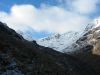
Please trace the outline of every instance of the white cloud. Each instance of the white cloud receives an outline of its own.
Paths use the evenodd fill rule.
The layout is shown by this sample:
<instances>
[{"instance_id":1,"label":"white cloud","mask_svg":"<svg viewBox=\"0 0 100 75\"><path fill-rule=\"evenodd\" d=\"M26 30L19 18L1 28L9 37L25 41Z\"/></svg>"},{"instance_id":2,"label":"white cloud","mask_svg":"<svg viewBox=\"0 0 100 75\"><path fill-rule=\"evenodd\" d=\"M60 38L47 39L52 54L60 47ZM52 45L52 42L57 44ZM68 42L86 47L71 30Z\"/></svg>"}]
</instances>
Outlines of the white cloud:
<instances>
[{"instance_id":1,"label":"white cloud","mask_svg":"<svg viewBox=\"0 0 100 75\"><path fill-rule=\"evenodd\" d=\"M76 11L83 14L89 14L96 11L96 7L98 2L99 4L100 0L74 0L72 4L75 10Z\"/></svg>"},{"instance_id":2,"label":"white cloud","mask_svg":"<svg viewBox=\"0 0 100 75\"><path fill-rule=\"evenodd\" d=\"M0 20L8 24L9 26L10 27L16 30L16 31L19 30L27 30L28 27L30 27L34 29L35 31L39 32L43 31L57 33L64 33L68 31L78 31L84 29L84 26L88 23L90 19L88 17L78 13L76 12L87 13L91 13L95 10L95 6L96 2L92 0L75 0L75 1L71 3L73 4L69 6L69 8L73 6L74 6L73 10L69 11L61 7L57 6L48 6L48 7L45 5L40 8L36 8L35 6L31 5L16 5L12 6L11 11L10 13L2 12L0 12ZM88 6L88 2L90 3L91 2L90 6L89 4Z\"/></svg>"},{"instance_id":3,"label":"white cloud","mask_svg":"<svg viewBox=\"0 0 100 75\"><path fill-rule=\"evenodd\" d=\"M89 14L97 11L96 8L98 3L99 5L100 1L100 0L58 0L61 5L63 6L64 4L64 8L65 7L75 12L82 14Z\"/></svg>"}]
</instances>

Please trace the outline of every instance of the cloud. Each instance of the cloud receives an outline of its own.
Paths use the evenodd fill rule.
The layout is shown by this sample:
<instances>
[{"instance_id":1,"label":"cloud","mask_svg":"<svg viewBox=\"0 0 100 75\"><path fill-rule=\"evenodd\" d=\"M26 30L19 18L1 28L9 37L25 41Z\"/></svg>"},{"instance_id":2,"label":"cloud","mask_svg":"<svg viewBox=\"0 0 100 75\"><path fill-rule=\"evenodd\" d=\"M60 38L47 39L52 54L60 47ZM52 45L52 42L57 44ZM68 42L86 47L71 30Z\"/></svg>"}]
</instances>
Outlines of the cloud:
<instances>
[{"instance_id":1,"label":"cloud","mask_svg":"<svg viewBox=\"0 0 100 75\"><path fill-rule=\"evenodd\" d=\"M64 33L70 31L79 31L84 29L84 28L90 20L87 15L82 15L84 14L91 13L95 10L96 12L96 3L98 2L95 2L96 0L95 1L91 0L72 0L72 2L66 2L69 3L69 9L72 9L70 10L65 9L65 5L64 7L56 6L48 6L44 4L45 5L43 5L39 8L37 8L33 5L28 4L22 5L16 5L12 6L10 13L2 12L0 12L0 20L8 24L8 26L16 30L16 31L19 30L24 31L28 29L30 26L34 31L38 32L42 32L59 33ZM91 3L89 6L88 3L89 3L91 2ZM78 13L80 12L81 14Z\"/></svg>"},{"instance_id":2,"label":"cloud","mask_svg":"<svg viewBox=\"0 0 100 75\"><path fill-rule=\"evenodd\" d=\"M96 7L97 5L100 1L98 0L74 0L73 5L73 6L75 10L76 11L83 14L88 14L92 13L96 11Z\"/></svg>"},{"instance_id":3,"label":"cloud","mask_svg":"<svg viewBox=\"0 0 100 75\"><path fill-rule=\"evenodd\" d=\"M100 2L100 0L58 0L61 5L63 6L64 4L64 8L65 7L69 9L74 11L75 12L83 14L89 14L97 11L96 8L97 8L97 4L99 4Z\"/></svg>"}]
</instances>

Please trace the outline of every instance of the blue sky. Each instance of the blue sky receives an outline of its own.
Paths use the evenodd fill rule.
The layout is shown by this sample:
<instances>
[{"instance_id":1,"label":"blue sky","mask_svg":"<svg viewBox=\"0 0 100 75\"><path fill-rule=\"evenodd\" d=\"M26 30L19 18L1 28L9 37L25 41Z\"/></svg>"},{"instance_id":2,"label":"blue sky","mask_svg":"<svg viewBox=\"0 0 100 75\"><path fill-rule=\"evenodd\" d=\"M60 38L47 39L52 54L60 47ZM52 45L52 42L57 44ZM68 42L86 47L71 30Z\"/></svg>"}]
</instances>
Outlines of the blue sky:
<instances>
[{"instance_id":1,"label":"blue sky","mask_svg":"<svg viewBox=\"0 0 100 75\"><path fill-rule=\"evenodd\" d=\"M83 29L89 22L95 18L100 16L100 0L0 0L0 20L8 24L8 26L16 30L16 31L19 30L23 32L31 31L30 30L31 27L33 31L34 32L30 35L34 38L42 38L50 35L54 33L64 33L70 31L79 31ZM20 26L21 25L23 26Z\"/></svg>"},{"instance_id":2,"label":"blue sky","mask_svg":"<svg viewBox=\"0 0 100 75\"><path fill-rule=\"evenodd\" d=\"M15 4L30 4L35 5L38 9L40 7L41 3L44 3L50 5L56 5L60 4L56 1L58 0L0 0L0 10L5 11L7 11L8 12L11 7Z\"/></svg>"},{"instance_id":3,"label":"blue sky","mask_svg":"<svg viewBox=\"0 0 100 75\"><path fill-rule=\"evenodd\" d=\"M11 7L15 4L19 4L17 5L21 4L19 5L24 4L31 4L38 8L39 8L42 3L53 6L55 6L59 5L59 4L58 0L0 0L0 10L3 11L9 12ZM100 14L99 15L100 11L99 9L100 7L100 3L97 4L98 12L97 11L94 15L90 15L94 17L96 16L99 16ZM68 0L62 0L63 2ZM64 4L63 3L63 5L64 5Z\"/></svg>"}]
</instances>

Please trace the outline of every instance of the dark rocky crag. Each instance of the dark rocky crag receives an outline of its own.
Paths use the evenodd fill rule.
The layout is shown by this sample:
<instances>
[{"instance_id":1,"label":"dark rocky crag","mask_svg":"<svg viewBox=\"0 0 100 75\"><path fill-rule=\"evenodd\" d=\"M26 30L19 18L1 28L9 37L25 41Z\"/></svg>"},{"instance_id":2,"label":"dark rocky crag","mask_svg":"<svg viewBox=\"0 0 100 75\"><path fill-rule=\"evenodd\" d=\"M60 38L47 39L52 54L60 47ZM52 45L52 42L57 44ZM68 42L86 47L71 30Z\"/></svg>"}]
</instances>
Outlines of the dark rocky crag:
<instances>
[{"instance_id":1,"label":"dark rocky crag","mask_svg":"<svg viewBox=\"0 0 100 75\"><path fill-rule=\"evenodd\" d=\"M34 41L30 42L26 40L20 35L18 34L13 30L8 27L3 23L0 22L0 75L97 75L95 71L89 66L85 63L83 63L75 58L69 55L58 52L53 50L53 49L41 46L40 46Z\"/></svg>"}]
</instances>

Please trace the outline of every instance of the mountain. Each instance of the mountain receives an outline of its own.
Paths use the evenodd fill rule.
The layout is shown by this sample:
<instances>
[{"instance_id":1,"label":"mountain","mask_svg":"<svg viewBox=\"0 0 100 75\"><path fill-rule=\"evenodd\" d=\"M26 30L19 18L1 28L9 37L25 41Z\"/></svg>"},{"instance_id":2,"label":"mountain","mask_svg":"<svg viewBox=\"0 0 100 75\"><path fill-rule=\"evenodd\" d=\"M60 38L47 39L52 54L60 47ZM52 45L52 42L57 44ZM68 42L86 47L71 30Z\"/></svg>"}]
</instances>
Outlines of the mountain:
<instances>
[{"instance_id":1,"label":"mountain","mask_svg":"<svg viewBox=\"0 0 100 75\"><path fill-rule=\"evenodd\" d=\"M35 42L37 41L31 41L31 42L24 39L21 35L17 33L13 30L8 27L7 26L7 25L1 22L0 23L0 75L97 75L95 71L92 67L87 65L87 63L82 62L79 60L70 55L58 52L52 49L47 47L40 46Z\"/></svg>"},{"instance_id":2,"label":"mountain","mask_svg":"<svg viewBox=\"0 0 100 75\"><path fill-rule=\"evenodd\" d=\"M95 45L98 41L99 43L100 31L100 18L98 18L94 20L95 22L94 23L95 25L91 28L93 29L90 29L82 36L74 43L71 45L66 48L69 49L70 49L74 52L80 52L81 50L80 49L88 45L91 45L95 47ZM66 49L63 51L66 52Z\"/></svg>"},{"instance_id":3,"label":"mountain","mask_svg":"<svg viewBox=\"0 0 100 75\"><path fill-rule=\"evenodd\" d=\"M68 32L64 34L56 34L49 37L38 40L37 41L38 44L46 47L49 47L62 52L62 50L66 48L68 46L70 46L74 41L75 43L78 38L78 37L82 36L77 32Z\"/></svg>"},{"instance_id":4,"label":"mountain","mask_svg":"<svg viewBox=\"0 0 100 75\"><path fill-rule=\"evenodd\" d=\"M95 20L97 22L95 24L97 25L92 29L90 30L76 41L77 42L73 43L74 44L69 47L74 51L68 54L72 55L78 59L86 63L88 63L88 65L92 66L99 74L100 72L100 66L99 68L100 64L100 18L99 18ZM66 50L65 53L67 53Z\"/></svg>"},{"instance_id":5,"label":"mountain","mask_svg":"<svg viewBox=\"0 0 100 75\"><path fill-rule=\"evenodd\" d=\"M37 42L38 44L43 46L53 48L51 49L57 50L61 52L66 52L64 51L69 52L73 51L70 47L72 44L73 46L73 42L74 43L81 37L95 26L94 25L93 23L90 24L88 24L83 31L76 31L78 32L74 31L70 31L63 34L57 34L44 38L37 40Z\"/></svg>"},{"instance_id":6,"label":"mountain","mask_svg":"<svg viewBox=\"0 0 100 75\"><path fill-rule=\"evenodd\" d=\"M49 47L56 49L59 49L60 47L60 51L64 53L68 54L75 57L83 62L87 63L88 65L93 67L99 75L100 73L100 17L98 18L96 18L92 23L87 25L86 30L85 28L84 33L80 34L82 35L77 38L78 35L73 32L68 34L66 34L66 36L61 35L59 36L64 38L65 39L60 39L58 43L57 39L58 41L59 37L58 39L54 37L49 39L49 41L47 41L47 38L43 39L42 39L39 41L40 45L44 45L44 47L47 42L47 44L46 46ZM66 37L67 35L71 37L70 38ZM52 39L55 39L56 41L52 41ZM51 43L51 46L49 45L48 44L48 43ZM74 41L72 40L74 39L75 39ZM69 42L70 40L72 41L70 42ZM59 44L62 43L62 45ZM54 42L55 44L52 43ZM73 39L71 39L72 37ZM45 41L45 44L44 43Z\"/></svg>"}]
</instances>

